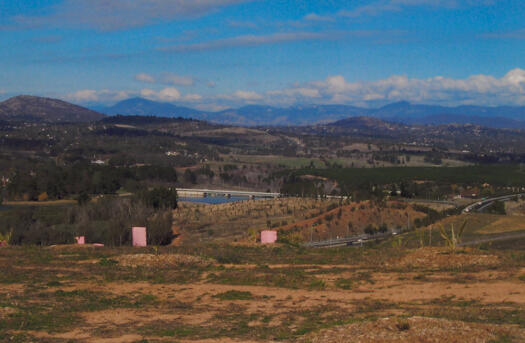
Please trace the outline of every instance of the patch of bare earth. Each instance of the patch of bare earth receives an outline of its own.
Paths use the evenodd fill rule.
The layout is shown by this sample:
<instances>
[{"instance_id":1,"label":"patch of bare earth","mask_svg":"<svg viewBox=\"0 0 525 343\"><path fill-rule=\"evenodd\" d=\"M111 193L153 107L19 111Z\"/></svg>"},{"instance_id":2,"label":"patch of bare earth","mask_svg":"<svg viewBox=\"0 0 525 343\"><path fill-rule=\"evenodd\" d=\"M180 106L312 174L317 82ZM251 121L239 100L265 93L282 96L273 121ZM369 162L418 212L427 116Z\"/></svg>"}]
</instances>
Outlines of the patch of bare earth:
<instances>
[{"instance_id":1,"label":"patch of bare earth","mask_svg":"<svg viewBox=\"0 0 525 343\"><path fill-rule=\"evenodd\" d=\"M117 257L120 266L127 267L172 267L184 265L207 266L213 264L212 260L202 258L197 256L178 254L162 254L158 255L154 254L131 254L127 255L122 255Z\"/></svg>"},{"instance_id":2,"label":"patch of bare earth","mask_svg":"<svg viewBox=\"0 0 525 343\"><path fill-rule=\"evenodd\" d=\"M154 321L164 321L177 322L192 325L204 325L211 320L215 313L210 311L210 312L189 313L191 311L175 311L173 310L165 312L160 309L151 310L145 309L138 310L128 309L117 309L115 310L108 310L93 312L86 312L82 314L86 324L97 327L105 325L112 325L116 326L127 325L131 325L137 323L148 323Z\"/></svg>"},{"instance_id":3,"label":"patch of bare earth","mask_svg":"<svg viewBox=\"0 0 525 343\"><path fill-rule=\"evenodd\" d=\"M322 343L363 342L401 342L405 343L416 342L420 343L462 342L468 343L489 342L500 337L515 337L517 342L525 337L525 330L514 326L506 325L496 325L472 323L442 319L419 317L412 317L407 319L391 318L384 318L376 321L356 323L323 330L308 335L299 340L299 342Z\"/></svg>"},{"instance_id":4,"label":"patch of bare earth","mask_svg":"<svg viewBox=\"0 0 525 343\"><path fill-rule=\"evenodd\" d=\"M412 252L398 259L394 259L389 264L393 266L404 267L423 267L431 269L434 268L448 268L446 267L458 268L470 266L498 266L501 262L499 257L494 255L489 255L471 254L468 250L466 252L457 252L455 253L447 249L439 248L432 248L428 247L415 250Z\"/></svg>"}]
</instances>

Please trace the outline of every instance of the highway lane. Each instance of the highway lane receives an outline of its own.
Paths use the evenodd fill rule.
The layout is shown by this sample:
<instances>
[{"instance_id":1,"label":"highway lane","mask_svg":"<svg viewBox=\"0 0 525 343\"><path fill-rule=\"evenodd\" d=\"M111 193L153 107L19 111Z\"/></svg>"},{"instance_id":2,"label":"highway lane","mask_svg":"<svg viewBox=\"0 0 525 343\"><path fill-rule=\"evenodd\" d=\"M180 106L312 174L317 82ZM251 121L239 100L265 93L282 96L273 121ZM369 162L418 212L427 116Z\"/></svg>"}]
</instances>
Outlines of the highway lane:
<instances>
[{"instance_id":1,"label":"highway lane","mask_svg":"<svg viewBox=\"0 0 525 343\"><path fill-rule=\"evenodd\" d=\"M516 194L506 195L487 199L471 204L464 208L462 212L463 214L470 213L476 211L478 212L483 210L491 205L493 202L498 201L508 201L517 196L521 197L525 196L525 193L518 193Z\"/></svg>"}]
</instances>

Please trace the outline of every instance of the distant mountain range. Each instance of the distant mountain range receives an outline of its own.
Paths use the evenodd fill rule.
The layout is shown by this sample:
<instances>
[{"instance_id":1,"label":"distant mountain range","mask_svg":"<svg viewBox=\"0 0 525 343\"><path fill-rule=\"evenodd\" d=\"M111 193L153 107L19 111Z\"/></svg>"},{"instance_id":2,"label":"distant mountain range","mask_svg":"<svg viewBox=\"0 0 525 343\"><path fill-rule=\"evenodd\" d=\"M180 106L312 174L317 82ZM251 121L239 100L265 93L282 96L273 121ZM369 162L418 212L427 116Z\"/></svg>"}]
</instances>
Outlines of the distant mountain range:
<instances>
[{"instance_id":1,"label":"distant mountain range","mask_svg":"<svg viewBox=\"0 0 525 343\"><path fill-rule=\"evenodd\" d=\"M519 107L504 106L496 107L470 106L447 107L441 106L412 104L408 102L398 102L374 109L345 105L317 105L297 106L286 108L258 105L252 105L241 107L237 109L229 109L217 112L207 112L167 103L157 102L140 98L135 98L122 101L110 107L98 107L93 109L109 115L121 114L126 115L146 115L151 116L191 118L210 121L224 124L254 126L312 125L333 122L350 117L365 116L379 118L384 120L406 124L438 125L455 123L460 124L472 124L496 128L525 128L525 106Z\"/></svg>"},{"instance_id":2,"label":"distant mountain range","mask_svg":"<svg viewBox=\"0 0 525 343\"><path fill-rule=\"evenodd\" d=\"M199 119L203 114L203 112L189 108L175 105L168 103L157 102L141 98L132 98L116 103L115 105L108 107L92 107L93 110L110 115L114 115L118 114L127 115L153 116L166 117L179 117Z\"/></svg>"},{"instance_id":3,"label":"distant mountain range","mask_svg":"<svg viewBox=\"0 0 525 343\"><path fill-rule=\"evenodd\" d=\"M370 117L394 123L413 125L473 124L493 128L514 128L525 129L525 106L519 107L502 106L498 107L466 106L450 107L412 104L407 102L397 102L378 108L372 109L346 105L313 105L284 108L258 105L252 105L215 112L207 112L186 107L139 98L127 99L109 107L94 107L90 109L54 99L22 95L0 102L0 121L24 120L31 121L66 122L87 122L100 120L107 115L133 115L175 118L190 118L231 125L256 126L285 126L326 124L353 117Z\"/></svg>"},{"instance_id":4,"label":"distant mountain range","mask_svg":"<svg viewBox=\"0 0 525 343\"><path fill-rule=\"evenodd\" d=\"M101 120L105 115L92 110L63 101L55 99L38 97L32 96L22 95L11 98L0 103L0 119L5 120L36 121L63 122L87 122Z\"/></svg>"}]
</instances>

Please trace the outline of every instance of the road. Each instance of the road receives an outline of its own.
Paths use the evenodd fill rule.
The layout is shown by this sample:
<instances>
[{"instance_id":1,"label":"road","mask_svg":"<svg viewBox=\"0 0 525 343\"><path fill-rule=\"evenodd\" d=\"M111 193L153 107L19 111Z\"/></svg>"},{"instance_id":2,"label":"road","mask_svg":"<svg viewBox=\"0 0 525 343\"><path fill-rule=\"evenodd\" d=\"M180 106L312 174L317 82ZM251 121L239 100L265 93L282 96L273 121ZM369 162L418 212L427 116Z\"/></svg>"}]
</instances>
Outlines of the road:
<instances>
[{"instance_id":1,"label":"road","mask_svg":"<svg viewBox=\"0 0 525 343\"><path fill-rule=\"evenodd\" d=\"M517 196L521 197L525 196L525 193L517 193L519 194L515 194L502 196L491 198L469 205L463 209L463 213L470 213L476 211L481 211L490 206L493 202L498 201L507 201Z\"/></svg>"},{"instance_id":2,"label":"road","mask_svg":"<svg viewBox=\"0 0 525 343\"><path fill-rule=\"evenodd\" d=\"M496 241L510 240L513 239L525 238L525 232L520 232L522 233L512 234L505 234L494 237L487 238L481 239L476 240L459 244L459 246L464 246L475 245Z\"/></svg>"},{"instance_id":3,"label":"road","mask_svg":"<svg viewBox=\"0 0 525 343\"><path fill-rule=\"evenodd\" d=\"M357 245L365 243L372 240L383 238L387 237L392 236L392 233L389 232L381 234L381 233L374 235L369 235L365 234L346 237L328 240L323 241L311 242L304 243L303 246L308 247L313 247L317 248L326 247L333 247L342 246Z\"/></svg>"}]
</instances>

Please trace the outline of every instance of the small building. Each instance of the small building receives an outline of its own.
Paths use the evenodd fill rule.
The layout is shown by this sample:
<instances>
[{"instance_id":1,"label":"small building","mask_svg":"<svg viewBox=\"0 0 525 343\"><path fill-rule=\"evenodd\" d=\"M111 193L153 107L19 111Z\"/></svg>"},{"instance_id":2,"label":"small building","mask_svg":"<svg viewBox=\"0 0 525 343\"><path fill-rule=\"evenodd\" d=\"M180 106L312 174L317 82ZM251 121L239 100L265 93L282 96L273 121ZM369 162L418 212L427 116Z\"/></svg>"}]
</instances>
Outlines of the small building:
<instances>
[{"instance_id":1,"label":"small building","mask_svg":"<svg viewBox=\"0 0 525 343\"><path fill-rule=\"evenodd\" d=\"M261 232L261 243L264 244L272 244L276 242L277 240L277 231L273 230L264 230L262 231Z\"/></svg>"},{"instance_id":2,"label":"small building","mask_svg":"<svg viewBox=\"0 0 525 343\"><path fill-rule=\"evenodd\" d=\"M460 194L461 198L474 198L478 197L480 193L480 189L476 187L465 190L463 190Z\"/></svg>"},{"instance_id":3,"label":"small building","mask_svg":"<svg viewBox=\"0 0 525 343\"><path fill-rule=\"evenodd\" d=\"M147 240L146 227L132 227L132 245L135 247L143 247L147 246Z\"/></svg>"},{"instance_id":4,"label":"small building","mask_svg":"<svg viewBox=\"0 0 525 343\"><path fill-rule=\"evenodd\" d=\"M79 245L84 245L85 243L85 236L78 236L76 237L75 238L76 244Z\"/></svg>"}]
</instances>

